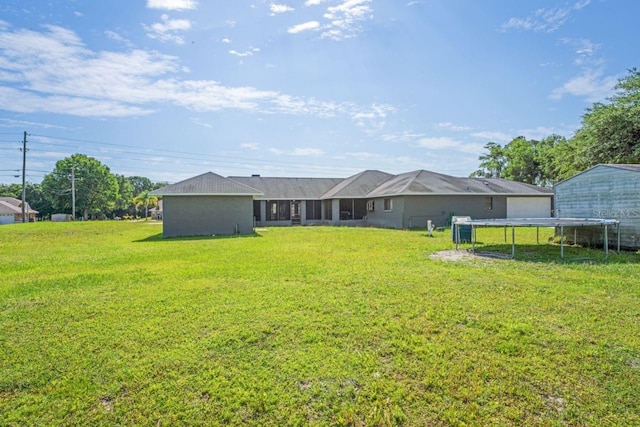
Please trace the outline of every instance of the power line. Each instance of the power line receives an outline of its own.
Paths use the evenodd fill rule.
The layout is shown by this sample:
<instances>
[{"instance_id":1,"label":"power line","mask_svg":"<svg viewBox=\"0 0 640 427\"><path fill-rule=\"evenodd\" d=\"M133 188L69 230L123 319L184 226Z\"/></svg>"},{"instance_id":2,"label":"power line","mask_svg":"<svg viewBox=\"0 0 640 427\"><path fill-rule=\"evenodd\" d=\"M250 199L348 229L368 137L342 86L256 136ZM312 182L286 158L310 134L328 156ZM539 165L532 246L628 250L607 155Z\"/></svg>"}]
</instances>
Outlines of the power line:
<instances>
[{"instance_id":1,"label":"power line","mask_svg":"<svg viewBox=\"0 0 640 427\"><path fill-rule=\"evenodd\" d=\"M166 149L135 147L135 149L145 151L151 151L151 155L155 152L198 156L198 159L205 157L221 158L239 160L245 162L252 162L272 164L274 163L292 165L298 166L302 168L309 166L318 166L318 164L312 163L305 163L288 161L272 160L267 160L251 158L213 154L208 154ZM55 136L36 134L30 134L31 136L79 142L109 146L128 148L133 148L129 145L110 143L79 139L59 137ZM65 146L76 148L81 148L76 146L61 145L47 142L42 142L32 141L32 143ZM335 169L340 169L352 171L358 168L344 167L337 167L333 165L331 167ZM165 157L174 158L174 156L164 155ZM218 161L222 163L231 163L229 162ZM132 154L144 154L142 153L129 153ZM185 159L192 159L194 158L185 157Z\"/></svg>"}]
</instances>

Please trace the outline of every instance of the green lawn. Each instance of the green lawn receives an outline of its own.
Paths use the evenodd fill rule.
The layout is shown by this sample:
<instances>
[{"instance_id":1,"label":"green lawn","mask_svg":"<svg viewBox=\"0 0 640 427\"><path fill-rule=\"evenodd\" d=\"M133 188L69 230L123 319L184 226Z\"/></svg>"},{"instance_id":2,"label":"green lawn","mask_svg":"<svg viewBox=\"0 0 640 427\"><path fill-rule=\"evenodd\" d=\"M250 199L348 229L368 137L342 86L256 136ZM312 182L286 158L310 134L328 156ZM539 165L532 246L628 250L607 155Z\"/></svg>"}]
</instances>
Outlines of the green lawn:
<instances>
[{"instance_id":1,"label":"green lawn","mask_svg":"<svg viewBox=\"0 0 640 427\"><path fill-rule=\"evenodd\" d=\"M93 222L0 225L0 425L308 425L640 425L640 256L636 253L612 254L607 261L573 262L560 260L558 246L536 245L535 229L517 231L517 260L469 259L453 262L430 258L432 253L453 248L448 231L428 237L425 232L356 228L307 227L259 229L255 237L162 240L161 225L141 222ZM502 230L482 229L477 239L509 254ZM567 256L602 258L602 252L569 247ZM545 241L552 235L545 229L540 238Z\"/></svg>"}]
</instances>

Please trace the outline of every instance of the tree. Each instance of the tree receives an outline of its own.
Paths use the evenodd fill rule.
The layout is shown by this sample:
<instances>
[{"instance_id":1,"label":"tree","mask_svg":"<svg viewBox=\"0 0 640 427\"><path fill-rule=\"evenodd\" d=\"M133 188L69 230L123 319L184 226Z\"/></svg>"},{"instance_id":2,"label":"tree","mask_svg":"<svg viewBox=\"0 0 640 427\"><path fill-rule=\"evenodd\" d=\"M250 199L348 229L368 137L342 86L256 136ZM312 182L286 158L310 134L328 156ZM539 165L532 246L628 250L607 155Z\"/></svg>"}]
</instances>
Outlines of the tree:
<instances>
[{"instance_id":1,"label":"tree","mask_svg":"<svg viewBox=\"0 0 640 427\"><path fill-rule=\"evenodd\" d=\"M151 195L149 190L146 190L137 195L133 200L133 201L137 207L144 206L145 210L145 220L149 219L148 218L148 208L151 204L151 206L157 206L158 202L158 197Z\"/></svg>"},{"instance_id":2,"label":"tree","mask_svg":"<svg viewBox=\"0 0 640 427\"><path fill-rule=\"evenodd\" d=\"M572 163L589 167L593 166L599 163L640 163L640 71L634 68L630 70L627 76L619 80L615 88L616 92L609 100L609 104L596 103L583 115L582 126L575 134L573 144L576 149L573 153Z\"/></svg>"},{"instance_id":3,"label":"tree","mask_svg":"<svg viewBox=\"0 0 640 427\"><path fill-rule=\"evenodd\" d=\"M502 171L506 162L504 155L502 146L494 142L489 142L483 147L488 153L479 157L480 162L479 169L471 174L472 177L499 178L502 176Z\"/></svg>"},{"instance_id":4,"label":"tree","mask_svg":"<svg viewBox=\"0 0 640 427\"><path fill-rule=\"evenodd\" d=\"M540 167L537 157L537 149L538 141L534 140L528 141L523 135L515 138L508 144L504 147L503 152L506 160L503 172L503 178L515 181L536 185L540 183Z\"/></svg>"},{"instance_id":5,"label":"tree","mask_svg":"<svg viewBox=\"0 0 640 427\"><path fill-rule=\"evenodd\" d=\"M132 201L134 193L134 187L131 182L129 178L122 175L115 175L118 183L118 195L117 199L115 203L115 208L114 213L119 216L122 216L126 214L133 213L134 207Z\"/></svg>"},{"instance_id":6,"label":"tree","mask_svg":"<svg viewBox=\"0 0 640 427\"><path fill-rule=\"evenodd\" d=\"M141 194L144 191L151 191L155 189L152 181L148 178L140 176L131 176L127 178L133 187L132 194L137 195Z\"/></svg>"},{"instance_id":7,"label":"tree","mask_svg":"<svg viewBox=\"0 0 640 427\"><path fill-rule=\"evenodd\" d=\"M96 159L82 154L75 154L57 162L53 172L45 176L42 183L42 189L46 199L50 201L54 209L70 212L72 204L72 191L71 174L73 168L75 179L75 194L76 206L85 220L91 215L99 213L105 213L114 208L118 195L118 181L108 168Z\"/></svg>"}]
</instances>

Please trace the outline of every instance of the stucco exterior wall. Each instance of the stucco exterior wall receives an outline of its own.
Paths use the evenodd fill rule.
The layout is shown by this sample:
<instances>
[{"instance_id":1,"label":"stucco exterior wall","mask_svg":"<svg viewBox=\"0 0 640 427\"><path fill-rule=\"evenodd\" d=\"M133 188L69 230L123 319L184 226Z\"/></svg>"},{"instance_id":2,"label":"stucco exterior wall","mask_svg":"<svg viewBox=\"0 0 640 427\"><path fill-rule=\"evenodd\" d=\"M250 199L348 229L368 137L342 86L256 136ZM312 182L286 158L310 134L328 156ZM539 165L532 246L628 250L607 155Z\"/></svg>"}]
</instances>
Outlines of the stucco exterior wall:
<instances>
[{"instance_id":1,"label":"stucco exterior wall","mask_svg":"<svg viewBox=\"0 0 640 427\"><path fill-rule=\"evenodd\" d=\"M163 200L164 215L163 220L163 237L218 235L232 235L236 233L236 225L239 234L253 234L253 200L251 196L165 196Z\"/></svg>"},{"instance_id":2,"label":"stucco exterior wall","mask_svg":"<svg viewBox=\"0 0 640 427\"><path fill-rule=\"evenodd\" d=\"M384 210L384 198L379 198L373 199L375 210L367 212L367 217L366 224L377 227L403 229L403 221L404 197L390 197L387 199L391 199L392 209L387 211Z\"/></svg>"},{"instance_id":3,"label":"stucco exterior wall","mask_svg":"<svg viewBox=\"0 0 640 427\"><path fill-rule=\"evenodd\" d=\"M556 185L555 190L555 200L554 204L557 218L600 218L617 219L620 223L620 234L621 246L630 249L640 249L640 173L608 166L597 166ZM590 227L581 227L576 230L566 227L565 236L571 241L575 239L578 243L586 245L601 245L603 240L603 229ZM616 243L617 237L615 232L609 230L609 241L612 245Z\"/></svg>"}]
</instances>

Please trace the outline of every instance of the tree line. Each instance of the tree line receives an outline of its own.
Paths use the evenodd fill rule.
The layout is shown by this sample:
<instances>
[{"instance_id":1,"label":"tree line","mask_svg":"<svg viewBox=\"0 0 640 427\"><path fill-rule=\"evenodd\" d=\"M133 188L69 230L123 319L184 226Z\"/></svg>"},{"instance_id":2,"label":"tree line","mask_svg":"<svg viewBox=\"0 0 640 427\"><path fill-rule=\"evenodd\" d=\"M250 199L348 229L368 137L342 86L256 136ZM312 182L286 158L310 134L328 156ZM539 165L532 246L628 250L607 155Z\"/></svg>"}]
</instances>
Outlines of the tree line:
<instances>
[{"instance_id":1,"label":"tree line","mask_svg":"<svg viewBox=\"0 0 640 427\"><path fill-rule=\"evenodd\" d=\"M74 154L57 162L53 171L45 176L41 183L27 183L25 189L26 200L32 209L37 210L40 218L50 218L53 213L72 213L72 186L75 191L76 216L80 216L84 219L95 218L108 218L144 215L148 217L148 207L158 200L148 193L168 183L155 183L146 177L138 176L125 176L111 173L110 168L94 158L81 154ZM0 184L0 196L22 199L22 184Z\"/></svg>"},{"instance_id":2,"label":"tree line","mask_svg":"<svg viewBox=\"0 0 640 427\"><path fill-rule=\"evenodd\" d=\"M607 103L596 103L587 109L582 118L581 126L570 139L557 135L551 135L538 141L519 136L504 146L491 141L484 146L485 153L479 157L479 169L471 174L472 177L503 178L543 186L551 186L599 163L640 164L640 71L634 68L616 84L614 96L608 98Z\"/></svg>"}]
</instances>

